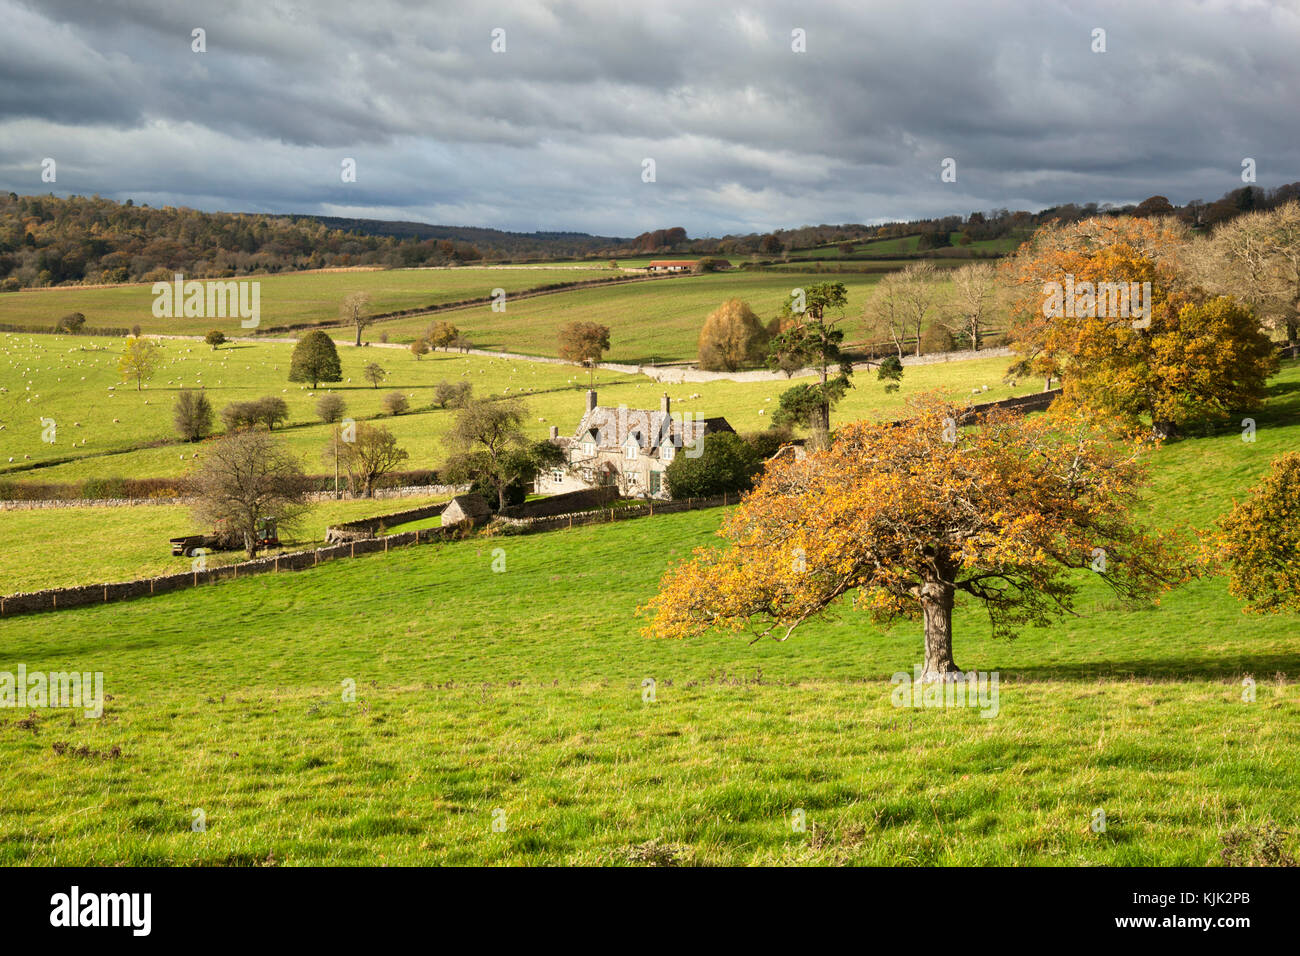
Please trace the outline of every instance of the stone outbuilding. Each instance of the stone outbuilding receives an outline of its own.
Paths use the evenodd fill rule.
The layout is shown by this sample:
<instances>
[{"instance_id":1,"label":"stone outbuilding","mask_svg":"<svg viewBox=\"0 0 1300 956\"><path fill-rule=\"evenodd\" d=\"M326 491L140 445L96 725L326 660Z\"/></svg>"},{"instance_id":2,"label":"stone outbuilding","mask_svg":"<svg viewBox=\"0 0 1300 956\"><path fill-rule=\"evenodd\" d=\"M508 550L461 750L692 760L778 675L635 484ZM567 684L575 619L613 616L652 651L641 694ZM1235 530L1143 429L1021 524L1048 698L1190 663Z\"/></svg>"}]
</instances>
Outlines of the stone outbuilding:
<instances>
[{"instance_id":1,"label":"stone outbuilding","mask_svg":"<svg viewBox=\"0 0 1300 956\"><path fill-rule=\"evenodd\" d=\"M462 494L453 498L442 512L442 523L444 527L467 524L472 527L486 522L491 519L493 512L486 499L477 494Z\"/></svg>"}]
</instances>

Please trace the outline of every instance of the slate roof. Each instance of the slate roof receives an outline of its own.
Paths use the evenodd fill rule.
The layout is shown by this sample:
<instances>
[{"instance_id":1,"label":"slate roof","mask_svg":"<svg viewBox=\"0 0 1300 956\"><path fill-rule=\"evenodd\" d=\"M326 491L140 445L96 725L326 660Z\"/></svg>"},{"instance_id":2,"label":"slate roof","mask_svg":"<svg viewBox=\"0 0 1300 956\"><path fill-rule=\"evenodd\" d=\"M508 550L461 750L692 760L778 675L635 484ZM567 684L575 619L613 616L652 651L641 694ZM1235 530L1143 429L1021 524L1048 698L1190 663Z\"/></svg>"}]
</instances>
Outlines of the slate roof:
<instances>
[{"instance_id":1,"label":"slate roof","mask_svg":"<svg viewBox=\"0 0 1300 956\"><path fill-rule=\"evenodd\" d=\"M631 436L643 453L655 455L665 440L678 448L689 447L706 434L735 431L722 416L703 419L692 418L687 422L683 422L660 410L631 409L606 406L598 406L585 413L570 443L581 444L586 441L595 441L599 452L613 452L623 449Z\"/></svg>"},{"instance_id":2,"label":"slate roof","mask_svg":"<svg viewBox=\"0 0 1300 956\"><path fill-rule=\"evenodd\" d=\"M456 496L448 504L443 512L444 524L458 523L467 519L474 520L491 517L492 513L491 507L481 495L471 493Z\"/></svg>"}]
</instances>

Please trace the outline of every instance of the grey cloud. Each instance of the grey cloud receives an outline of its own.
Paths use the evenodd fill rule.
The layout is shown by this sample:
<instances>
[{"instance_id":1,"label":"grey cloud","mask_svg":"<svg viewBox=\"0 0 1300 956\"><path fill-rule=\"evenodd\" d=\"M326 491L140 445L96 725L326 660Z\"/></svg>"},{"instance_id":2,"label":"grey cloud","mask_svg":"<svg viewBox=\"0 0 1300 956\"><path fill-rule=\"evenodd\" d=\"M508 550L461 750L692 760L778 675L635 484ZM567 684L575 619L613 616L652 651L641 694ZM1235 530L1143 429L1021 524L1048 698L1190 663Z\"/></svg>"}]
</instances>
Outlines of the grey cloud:
<instances>
[{"instance_id":1,"label":"grey cloud","mask_svg":"<svg viewBox=\"0 0 1300 956\"><path fill-rule=\"evenodd\" d=\"M1177 201L1215 197L1238 185L1241 157L1256 157L1263 186L1300 179L1300 142L1294 113L1300 16L1293 5L1239 2L1068 3L1064 2L715 4L663 0L652 5L571 2L474 4L379 2L185 4L156 0L95 4L0 0L0 184L18 191L43 191L34 163L62 151L58 189L212 208L386 216L524 229L582 229L619 235L679 223L695 234L966 212L1000 206L1036 208L1064 201L1130 201L1160 192ZM358 183L341 185L337 166L344 155L359 159ZM207 29L208 53L190 52L190 29ZM958 183L939 182L939 162L957 159ZM791 53L790 30L806 29L808 53ZM641 159L657 160L658 182L640 182ZM506 29L507 53L489 51L492 28ZM1094 27L1107 30L1107 53L1088 49Z\"/></svg>"}]
</instances>

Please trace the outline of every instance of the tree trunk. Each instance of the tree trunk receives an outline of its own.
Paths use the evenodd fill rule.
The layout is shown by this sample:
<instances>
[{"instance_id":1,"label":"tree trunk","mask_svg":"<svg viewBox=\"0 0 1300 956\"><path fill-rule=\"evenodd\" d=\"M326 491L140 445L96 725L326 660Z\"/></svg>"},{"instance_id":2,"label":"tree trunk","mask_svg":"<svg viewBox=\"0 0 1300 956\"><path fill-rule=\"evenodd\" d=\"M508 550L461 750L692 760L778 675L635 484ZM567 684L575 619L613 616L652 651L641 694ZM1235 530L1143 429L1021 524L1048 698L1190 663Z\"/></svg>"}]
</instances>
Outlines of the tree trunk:
<instances>
[{"instance_id":1,"label":"tree trunk","mask_svg":"<svg viewBox=\"0 0 1300 956\"><path fill-rule=\"evenodd\" d=\"M817 410L818 423L822 431L829 435L829 426L830 406L826 398L826 387L828 380L828 370L825 364L825 357L823 353L823 361L820 370L821 393L823 400Z\"/></svg>"},{"instance_id":2,"label":"tree trunk","mask_svg":"<svg viewBox=\"0 0 1300 956\"><path fill-rule=\"evenodd\" d=\"M952 585L936 580L927 580L922 583L920 593L925 639L925 661L922 674L922 682L953 680L961 675L961 671L954 662L952 648L952 613L955 591Z\"/></svg>"},{"instance_id":3,"label":"tree trunk","mask_svg":"<svg viewBox=\"0 0 1300 956\"><path fill-rule=\"evenodd\" d=\"M1044 386L1043 392L1047 392L1051 390L1052 376L1046 376Z\"/></svg>"}]
</instances>

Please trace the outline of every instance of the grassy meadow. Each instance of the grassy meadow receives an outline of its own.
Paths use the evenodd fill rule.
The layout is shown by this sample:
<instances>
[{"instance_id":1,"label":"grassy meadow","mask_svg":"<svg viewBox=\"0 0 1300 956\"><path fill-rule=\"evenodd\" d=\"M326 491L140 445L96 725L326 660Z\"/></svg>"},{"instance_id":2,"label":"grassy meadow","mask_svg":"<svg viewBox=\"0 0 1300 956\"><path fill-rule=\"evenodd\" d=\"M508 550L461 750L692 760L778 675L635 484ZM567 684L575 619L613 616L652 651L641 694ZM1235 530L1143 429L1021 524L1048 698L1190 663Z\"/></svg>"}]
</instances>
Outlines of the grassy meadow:
<instances>
[{"instance_id":1,"label":"grassy meadow","mask_svg":"<svg viewBox=\"0 0 1300 956\"><path fill-rule=\"evenodd\" d=\"M85 507L0 511L0 594L93 583L110 583L189 570L191 558L171 556L169 538L212 530L195 521L187 506L163 504L134 507ZM280 527L281 547L264 553L272 554L322 545L328 525L434 504L446 497L416 497L391 499L324 501L313 503L294 529ZM206 563L211 568L247 559L244 551L209 552ZM440 524L436 519L431 523L412 523L402 531Z\"/></svg>"},{"instance_id":2,"label":"grassy meadow","mask_svg":"<svg viewBox=\"0 0 1300 956\"><path fill-rule=\"evenodd\" d=\"M843 281L848 290L847 341L862 339L862 311L867 295L881 273L831 272L815 275L766 269L679 276L655 282L587 288L571 292L506 302L505 312L494 312L487 306L458 309L446 316L479 347L546 356L558 355L557 330L570 321L595 321L610 328L611 348L603 360L634 365L696 360L699 334L707 315L729 298L743 298L764 322L775 316L794 288L827 281ZM412 341L430 324L428 317L412 317L383 323L392 341Z\"/></svg>"},{"instance_id":3,"label":"grassy meadow","mask_svg":"<svg viewBox=\"0 0 1300 956\"><path fill-rule=\"evenodd\" d=\"M351 291L368 291L372 298L369 311L378 313L438 305L506 290L505 311L494 311L491 304L468 306L433 315L425 314L382 321L365 330L365 340L377 343L383 335L395 343L411 343L437 319L453 322L480 348L551 357L558 355L557 330L571 321L595 321L611 329L611 349L603 358L615 363L646 364L695 361L699 332L707 315L730 297L745 299L765 323L777 314L795 288L828 281L843 281L850 295L845 315L846 342L853 344L866 340L862 317L867 295L885 272L908 264L902 260L865 263L798 265L726 272L588 288L512 300L511 296L549 283L604 278L615 274L607 265L577 264L567 266L384 270L302 273L255 277L261 284L261 329L311 322L337 322L340 301ZM201 335L217 327L229 337L249 335L237 318L155 318L151 312L153 297L150 284L95 288L63 288L27 290L0 295L0 324L48 328L71 310L86 314L88 327L141 327L142 333L157 335ZM351 330L337 327L334 337L351 340ZM941 267L960 265L959 261L936 260Z\"/></svg>"},{"instance_id":4,"label":"grassy meadow","mask_svg":"<svg viewBox=\"0 0 1300 956\"><path fill-rule=\"evenodd\" d=\"M644 638L636 614L670 564L714 540L721 509L527 536L469 538L113 605L0 619L0 669L103 671L108 702L98 721L68 710L0 711L0 761L9 773L0 824L0 864L326 864L527 863L1201 865L1215 861L1223 832L1272 820L1294 831L1300 799L1299 636L1294 617L1246 616L1217 577L1195 581L1152 606L1124 607L1093 577L1082 574L1078 615L995 642L977 607L961 603L954 616L958 664L1000 674L999 711L893 708L890 676L920 662L920 624L880 632L847 607L780 643L717 635L670 643ZM47 481L184 475L206 446L173 440L172 405L179 389L204 387L218 412L228 402L278 394L288 403L291 424L277 431L313 473L330 430L313 413L320 394L336 391L358 421L378 416L387 391L408 394L412 412L382 419L410 453L409 468L437 467L453 412L431 408L438 380L472 380L477 396L523 395L532 436L576 427L589 374L575 367L442 352L417 360L401 347L340 347L345 382L313 389L287 381L291 344L241 341L214 351L196 341L162 340L163 364L143 391L118 379L121 339L0 333L0 479ZM568 293L450 314L479 345L550 354L558 323L586 318L612 326L615 361L691 358L702 318L724 298L740 294L766 319L807 273L738 272ZM163 506L0 511L0 592L116 580L188 567L170 556L166 538L197 529L184 507ZM1300 447L1300 364L1284 363L1250 444L1234 424L1157 450L1147 506L1153 523L1205 529L1285 451ZM979 401L1038 391L1041 382L1002 383L1006 358L907 367L898 394L861 372L832 421L893 417L920 391ZM765 427L786 381L661 385L642 375L595 372L602 404L655 408L666 390L677 413L724 416L741 432ZM425 500L320 502L287 546L313 544L331 522L418 506ZM873 276L829 273L850 285L850 339ZM328 316L347 287L324 287L300 315ZM383 324L395 340L424 329L424 318ZM390 372L377 390L361 378L372 360ZM437 279L481 281L468 270L443 270ZM131 324L78 306L94 324ZM1241 681L1257 680L1257 701L1242 701ZM1089 829L1096 807L1107 812L1106 832ZM311 276L345 284L370 272ZM806 833L790 826L796 809L807 815Z\"/></svg>"},{"instance_id":5,"label":"grassy meadow","mask_svg":"<svg viewBox=\"0 0 1300 956\"><path fill-rule=\"evenodd\" d=\"M260 326L270 327L337 318L340 302L349 292L364 291L371 295L370 312L382 313L489 296L498 287L508 294L552 283L609 277L612 273L608 266L593 263L542 267L470 267L384 270L364 269L237 277L239 281L260 281ZM247 334L237 318L156 318L152 313L152 282L108 287L64 287L24 290L0 295L0 324L51 327L64 315L75 310L86 314L88 327L130 328L138 323L144 333L155 334L202 335L216 327L230 336Z\"/></svg>"},{"instance_id":6,"label":"grassy meadow","mask_svg":"<svg viewBox=\"0 0 1300 956\"><path fill-rule=\"evenodd\" d=\"M715 635L668 643L642 637L635 614L670 563L711 540L723 513L716 509L524 537L482 538L425 546L121 604L0 620L1 668L103 670L108 704L98 721L70 711L0 712L0 749L8 775L0 833L0 863L217 865L524 863L1199 865L1216 862L1222 833L1272 820L1294 831L1300 799L1299 638L1294 618L1244 615L1219 578L1196 581L1153 606L1121 607L1095 578L1082 573L1078 615L999 643L976 607L960 604L953 620L958 664L1001 674L997 717L966 709L894 709L889 676L920 661L919 623L880 633L849 608L778 643ZM1204 528L1265 469L1271 456L1300 442L1300 376L1293 364L1276 381L1254 445L1233 430L1170 444L1156 452L1149 506L1153 520ZM1257 700L1242 701L1242 678L1258 680ZM1108 828L1095 834L1088 824L1100 806ZM790 826L796 809L807 815L806 833ZM202 810L207 829L193 831L194 810ZM646 679L656 682L653 702L642 698Z\"/></svg>"},{"instance_id":7,"label":"grassy meadow","mask_svg":"<svg viewBox=\"0 0 1300 956\"><path fill-rule=\"evenodd\" d=\"M446 456L441 440L455 412L433 408L433 391L439 380L471 380L478 396L522 395L529 404L529 432L545 438L552 423L569 435L580 420L589 373L579 367L439 352L417 360L403 348L340 346L344 382L317 388L287 382L291 344L243 341L213 350L198 341L161 340L162 365L144 390L121 381L116 367L124 342L90 337L0 333L0 478L37 481L73 481L93 477L170 477L189 471L203 446L176 442L171 418L176 392L203 386L218 414L227 403L275 394L288 403L291 426L281 432L311 473L325 470L319 457L332 429L317 420L314 408L319 396L329 390L344 396L350 416L360 420L380 415L383 396L392 390L407 394L412 412L383 420L411 454L411 468L435 467ZM702 416L723 415L740 431L765 428L781 392L790 386L785 380L664 385L643 376L598 370L594 377L602 404L655 409L666 390L676 412ZM835 422L897 414L907 396L935 388L960 399L987 385L979 401L1036 391L1038 382L1021 382L1015 389L1001 381L1008 360L995 358L907 368L900 391L889 396L872 373L859 373L856 384L836 410ZM390 376L377 390L364 381L361 370L372 361L384 366ZM54 444L42 440L44 419L55 421Z\"/></svg>"}]
</instances>

